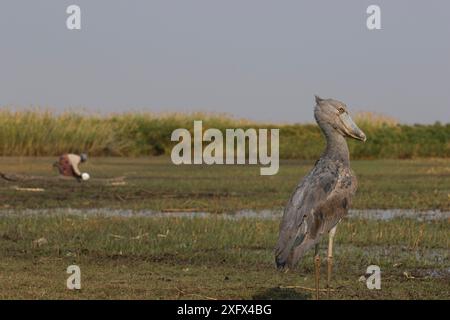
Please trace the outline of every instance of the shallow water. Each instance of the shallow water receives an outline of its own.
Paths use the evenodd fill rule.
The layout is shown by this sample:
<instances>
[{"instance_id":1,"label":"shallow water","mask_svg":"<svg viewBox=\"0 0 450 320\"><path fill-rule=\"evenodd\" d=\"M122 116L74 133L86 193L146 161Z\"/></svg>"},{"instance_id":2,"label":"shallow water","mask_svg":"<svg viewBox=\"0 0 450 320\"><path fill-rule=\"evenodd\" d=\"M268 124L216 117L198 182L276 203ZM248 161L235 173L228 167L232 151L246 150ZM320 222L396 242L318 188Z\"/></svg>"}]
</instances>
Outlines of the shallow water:
<instances>
[{"instance_id":1,"label":"shallow water","mask_svg":"<svg viewBox=\"0 0 450 320\"><path fill-rule=\"evenodd\" d=\"M266 219L280 219L283 211L271 210L263 210L259 211L247 210L243 210L233 213L215 214L204 212L161 212L149 210L137 210L139 211L120 209L109 209L105 208L99 209L79 209L61 208L59 209L34 209L12 210L4 209L0 210L0 216L24 215L43 216L63 215L96 216L105 216L109 217L113 216L126 217L152 217L156 218L173 217L199 218L218 217L226 219L237 220L245 218ZM443 212L438 210L419 211L408 209L368 209L364 210L350 210L347 217L355 219L382 220L389 220L397 218L415 219L419 221L442 220L450 219L450 211Z\"/></svg>"}]
</instances>

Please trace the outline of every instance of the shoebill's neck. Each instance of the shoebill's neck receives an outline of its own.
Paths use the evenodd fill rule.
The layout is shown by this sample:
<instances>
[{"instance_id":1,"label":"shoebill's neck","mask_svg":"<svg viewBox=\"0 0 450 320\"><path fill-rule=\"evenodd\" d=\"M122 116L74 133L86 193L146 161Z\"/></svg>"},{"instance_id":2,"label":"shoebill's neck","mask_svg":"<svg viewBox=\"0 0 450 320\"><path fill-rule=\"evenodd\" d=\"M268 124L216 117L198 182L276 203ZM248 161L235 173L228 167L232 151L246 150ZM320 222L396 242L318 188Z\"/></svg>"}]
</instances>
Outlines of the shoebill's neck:
<instances>
[{"instance_id":1,"label":"shoebill's neck","mask_svg":"<svg viewBox=\"0 0 450 320\"><path fill-rule=\"evenodd\" d=\"M349 166L349 150L345 138L335 130L332 126L327 123L323 123L319 122L319 125L323 132L325 136L326 140L326 148L324 152L320 158L326 158L341 161L344 165Z\"/></svg>"}]
</instances>

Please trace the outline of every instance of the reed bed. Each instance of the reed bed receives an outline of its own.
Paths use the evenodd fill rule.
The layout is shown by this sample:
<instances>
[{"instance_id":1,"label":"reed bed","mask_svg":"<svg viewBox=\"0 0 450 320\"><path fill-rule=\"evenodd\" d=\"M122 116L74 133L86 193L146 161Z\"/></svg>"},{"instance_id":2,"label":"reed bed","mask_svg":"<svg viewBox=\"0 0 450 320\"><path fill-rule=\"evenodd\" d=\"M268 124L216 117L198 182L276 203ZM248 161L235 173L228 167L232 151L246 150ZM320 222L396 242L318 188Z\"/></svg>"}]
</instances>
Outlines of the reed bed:
<instances>
[{"instance_id":1,"label":"reed bed","mask_svg":"<svg viewBox=\"0 0 450 320\"><path fill-rule=\"evenodd\" d=\"M280 158L285 159L316 159L325 147L319 128L313 123L293 124L262 123L233 117L227 114L205 113L157 113L145 112L102 115L69 111L61 113L56 113L49 110L35 109L19 111L3 108L0 112L0 156L53 156L67 152L86 152L93 156L134 156L169 155L174 144L170 139L172 131L178 128L186 128L192 132L194 120L203 120L203 128L217 128L223 131L228 128L280 128ZM450 155L450 124L437 123L430 125L407 125L398 123L395 119L372 113L355 114L355 120L365 132L368 138L366 144L350 141L348 146L354 159L442 157L447 159Z\"/></svg>"}]
</instances>

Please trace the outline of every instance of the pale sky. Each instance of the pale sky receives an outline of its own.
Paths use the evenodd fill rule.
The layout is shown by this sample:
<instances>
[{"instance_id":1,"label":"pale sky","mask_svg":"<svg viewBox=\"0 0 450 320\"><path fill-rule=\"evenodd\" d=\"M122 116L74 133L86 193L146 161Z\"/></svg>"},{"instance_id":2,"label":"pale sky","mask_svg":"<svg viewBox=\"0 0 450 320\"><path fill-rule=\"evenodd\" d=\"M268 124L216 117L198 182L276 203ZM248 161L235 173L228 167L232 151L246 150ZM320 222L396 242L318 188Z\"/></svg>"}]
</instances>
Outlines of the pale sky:
<instances>
[{"instance_id":1,"label":"pale sky","mask_svg":"<svg viewBox=\"0 0 450 320\"><path fill-rule=\"evenodd\" d=\"M419 1L405 0L388 1L374 0L319 1L281 0L132 0L128 1L102 0L42 0L38 1L2 0L0 6L0 105L18 107L41 106L58 110L81 108L97 112L114 112L138 110L161 111L200 111L225 112L238 116L260 121L313 122L314 94L344 101L352 111L372 111L386 114L406 123L450 122L450 0ZM369 31L366 27L366 9L371 3L381 6L381 30ZM71 31L66 28L66 7L74 3L81 7L81 30Z\"/></svg>"}]
</instances>

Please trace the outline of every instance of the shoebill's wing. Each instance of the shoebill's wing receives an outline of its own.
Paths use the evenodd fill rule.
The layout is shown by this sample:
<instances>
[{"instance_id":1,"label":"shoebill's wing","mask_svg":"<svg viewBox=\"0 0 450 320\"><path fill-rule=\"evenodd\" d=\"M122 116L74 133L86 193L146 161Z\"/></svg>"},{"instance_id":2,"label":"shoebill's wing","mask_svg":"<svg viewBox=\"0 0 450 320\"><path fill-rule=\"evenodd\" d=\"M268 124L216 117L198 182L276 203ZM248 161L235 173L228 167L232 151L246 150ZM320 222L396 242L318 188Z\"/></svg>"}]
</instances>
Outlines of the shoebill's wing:
<instances>
[{"instance_id":1,"label":"shoebill's wing","mask_svg":"<svg viewBox=\"0 0 450 320\"><path fill-rule=\"evenodd\" d=\"M324 166L316 166L309 175L304 178L293 193L285 209L280 226L279 238L275 254L278 268L283 268L286 264L293 266L303 254L307 250L319 240L319 235L327 229L331 229L342 217L340 213L333 215L333 210L325 210L329 205L333 206L336 200L341 197L341 192L338 183L340 179L341 170L332 164Z\"/></svg>"}]
</instances>

